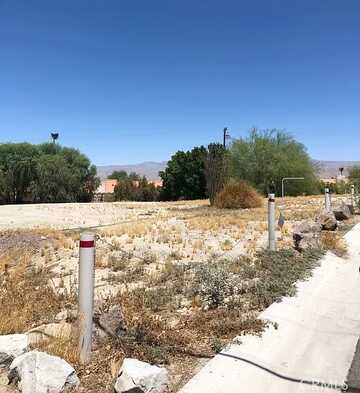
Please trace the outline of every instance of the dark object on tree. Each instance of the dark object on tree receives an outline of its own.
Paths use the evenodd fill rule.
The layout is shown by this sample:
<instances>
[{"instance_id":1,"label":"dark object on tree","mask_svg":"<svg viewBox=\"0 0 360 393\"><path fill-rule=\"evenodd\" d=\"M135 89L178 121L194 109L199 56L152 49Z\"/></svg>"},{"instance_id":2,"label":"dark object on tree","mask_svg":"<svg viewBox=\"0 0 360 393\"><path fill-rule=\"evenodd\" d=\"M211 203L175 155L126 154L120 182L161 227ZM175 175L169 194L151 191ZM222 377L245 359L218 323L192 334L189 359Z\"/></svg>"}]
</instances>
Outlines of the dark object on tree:
<instances>
[{"instance_id":1,"label":"dark object on tree","mask_svg":"<svg viewBox=\"0 0 360 393\"><path fill-rule=\"evenodd\" d=\"M51 137L53 141L53 143L57 142L55 141L58 140L59 137L59 133L51 133Z\"/></svg>"},{"instance_id":2,"label":"dark object on tree","mask_svg":"<svg viewBox=\"0 0 360 393\"><path fill-rule=\"evenodd\" d=\"M217 144L213 143L208 146L208 153L205 166L206 179L207 189L211 205L214 205L216 195L223 189L229 178L229 162L228 158L227 151L221 144Z\"/></svg>"}]
</instances>

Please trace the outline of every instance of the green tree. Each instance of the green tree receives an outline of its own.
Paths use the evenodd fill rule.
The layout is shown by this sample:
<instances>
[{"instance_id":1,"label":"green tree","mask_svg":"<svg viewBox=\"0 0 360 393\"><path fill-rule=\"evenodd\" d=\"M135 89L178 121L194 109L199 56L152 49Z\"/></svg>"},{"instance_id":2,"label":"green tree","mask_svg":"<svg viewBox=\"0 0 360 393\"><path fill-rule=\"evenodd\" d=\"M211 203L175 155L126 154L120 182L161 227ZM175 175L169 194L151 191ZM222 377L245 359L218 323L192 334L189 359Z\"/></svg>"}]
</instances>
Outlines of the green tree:
<instances>
[{"instance_id":1,"label":"green tree","mask_svg":"<svg viewBox=\"0 0 360 393\"><path fill-rule=\"evenodd\" d=\"M145 176L137 180L132 180L130 177L126 179L118 181L117 185L115 187L114 192L115 200L120 201L157 201L159 193L154 184L148 182Z\"/></svg>"},{"instance_id":2,"label":"green tree","mask_svg":"<svg viewBox=\"0 0 360 393\"><path fill-rule=\"evenodd\" d=\"M205 171L205 163L207 155L207 150L204 146L192 148L192 150L187 152L179 151L172 156L165 170L159 173L163 184L160 193L160 200L177 200L182 199L186 200L199 199L203 199L207 197Z\"/></svg>"},{"instance_id":3,"label":"green tree","mask_svg":"<svg viewBox=\"0 0 360 393\"><path fill-rule=\"evenodd\" d=\"M234 178L245 180L254 186L261 192L265 194L269 191L270 183L274 182L276 193L281 195L281 182L284 177L304 177L305 180L299 181L288 182L286 186L286 195L313 194L318 194L320 191L320 183L316 175L317 169L308 154L304 145L296 141L292 136L285 132L278 130L261 130L253 129L248 137L235 140L231 145L230 152L231 173Z\"/></svg>"},{"instance_id":4,"label":"green tree","mask_svg":"<svg viewBox=\"0 0 360 393\"><path fill-rule=\"evenodd\" d=\"M128 175L126 171L123 170L119 171L116 170L112 172L112 174L108 176L108 179L115 179L119 181L123 180L128 179Z\"/></svg>"},{"instance_id":5,"label":"green tree","mask_svg":"<svg viewBox=\"0 0 360 393\"><path fill-rule=\"evenodd\" d=\"M2 175L2 180L0 184L1 189L0 193L4 202L11 203L22 203L23 199L29 188L35 173L35 162L36 158L39 154L39 150L36 146L26 143L13 144L9 143L7 144L0 144L0 168Z\"/></svg>"},{"instance_id":6,"label":"green tree","mask_svg":"<svg viewBox=\"0 0 360 393\"><path fill-rule=\"evenodd\" d=\"M0 144L0 172L2 176L0 183L0 193L2 201L10 203L21 203L25 195L29 201L46 202L90 201L99 183L99 179L96 176L96 167L92 165L87 157L75 149L63 147L57 144L49 143L38 145L33 145L25 143L15 144Z\"/></svg>"},{"instance_id":7,"label":"green tree","mask_svg":"<svg viewBox=\"0 0 360 393\"><path fill-rule=\"evenodd\" d=\"M215 204L214 203L216 194L221 191L227 182L229 178L229 161L228 152L222 144L217 143L213 143L208 146L208 153L205 167L206 175L207 189L211 205Z\"/></svg>"},{"instance_id":8,"label":"green tree","mask_svg":"<svg viewBox=\"0 0 360 393\"><path fill-rule=\"evenodd\" d=\"M348 177L350 185L352 184L355 185L356 189L360 190L360 166L354 166L349 169L349 173Z\"/></svg>"}]
</instances>

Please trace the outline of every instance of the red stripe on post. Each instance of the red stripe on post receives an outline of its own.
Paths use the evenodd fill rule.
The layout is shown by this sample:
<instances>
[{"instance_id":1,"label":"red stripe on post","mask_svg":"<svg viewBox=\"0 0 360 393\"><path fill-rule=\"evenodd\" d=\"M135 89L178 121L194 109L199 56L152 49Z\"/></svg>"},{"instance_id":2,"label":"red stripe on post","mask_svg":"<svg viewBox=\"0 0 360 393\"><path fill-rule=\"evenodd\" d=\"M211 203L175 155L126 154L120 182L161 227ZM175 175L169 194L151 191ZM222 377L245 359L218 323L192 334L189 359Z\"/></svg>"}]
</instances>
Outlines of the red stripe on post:
<instances>
[{"instance_id":1,"label":"red stripe on post","mask_svg":"<svg viewBox=\"0 0 360 393\"><path fill-rule=\"evenodd\" d=\"M86 241L80 240L80 248L93 248L95 244L96 243L92 240L90 241Z\"/></svg>"}]
</instances>

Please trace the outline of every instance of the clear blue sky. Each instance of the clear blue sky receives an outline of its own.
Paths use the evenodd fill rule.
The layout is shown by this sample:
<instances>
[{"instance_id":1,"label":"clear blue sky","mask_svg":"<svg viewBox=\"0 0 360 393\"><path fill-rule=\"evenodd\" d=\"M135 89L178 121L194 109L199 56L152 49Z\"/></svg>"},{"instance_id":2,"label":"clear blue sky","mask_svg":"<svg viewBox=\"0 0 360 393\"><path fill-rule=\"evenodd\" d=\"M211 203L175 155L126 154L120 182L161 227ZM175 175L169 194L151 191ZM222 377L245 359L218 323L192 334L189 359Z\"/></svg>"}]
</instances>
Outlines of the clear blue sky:
<instances>
[{"instance_id":1,"label":"clear blue sky","mask_svg":"<svg viewBox=\"0 0 360 393\"><path fill-rule=\"evenodd\" d=\"M118 164L166 160L177 150L220 140L222 127L228 126L233 137L243 135L252 127L286 129L306 145L312 157L321 159L360 160L360 0L285 0L281 1L145 0L90 1L70 0L0 0L0 141L28 141L37 143L47 140L50 130L59 130L62 144L78 147L97 164Z\"/></svg>"}]
</instances>

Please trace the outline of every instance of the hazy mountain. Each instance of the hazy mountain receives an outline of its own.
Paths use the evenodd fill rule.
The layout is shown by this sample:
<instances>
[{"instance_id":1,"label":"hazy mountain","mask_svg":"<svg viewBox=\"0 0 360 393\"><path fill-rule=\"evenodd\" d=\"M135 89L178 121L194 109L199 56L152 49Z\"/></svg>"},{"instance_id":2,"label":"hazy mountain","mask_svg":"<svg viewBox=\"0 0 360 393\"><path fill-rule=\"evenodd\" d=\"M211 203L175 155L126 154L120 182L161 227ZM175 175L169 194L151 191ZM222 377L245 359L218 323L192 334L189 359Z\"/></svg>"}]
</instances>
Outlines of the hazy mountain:
<instances>
[{"instance_id":1,"label":"hazy mountain","mask_svg":"<svg viewBox=\"0 0 360 393\"><path fill-rule=\"evenodd\" d=\"M110 175L113 171L117 170L118 171L123 170L128 173L135 172L142 176L146 176L148 180L159 180L160 178L158 174L160 170L161 171L165 169L167 161L162 162L145 162L137 164L129 165L121 165L99 166L97 168L99 178L105 178Z\"/></svg>"},{"instance_id":2,"label":"hazy mountain","mask_svg":"<svg viewBox=\"0 0 360 393\"><path fill-rule=\"evenodd\" d=\"M135 172L143 176L145 176L150 180L160 180L158 172L164 170L167 162L163 161L164 162L145 162L137 164L129 165L121 165L99 166L97 167L99 178L105 178L111 174L115 170L124 170L129 173L131 172ZM334 177L339 173L339 168L341 167L345 168L344 172L345 176L348 172L348 168L355 165L360 165L360 161L330 161L314 160L316 164L320 166L319 177L323 178L327 178Z\"/></svg>"},{"instance_id":3,"label":"hazy mountain","mask_svg":"<svg viewBox=\"0 0 360 393\"><path fill-rule=\"evenodd\" d=\"M360 161L332 161L314 160L316 164L318 164L320 168L319 172L319 176L322 178L328 178L335 177L338 173L339 175L339 168L344 168L344 175L348 175L348 169L353 166L356 165L360 165Z\"/></svg>"}]
</instances>

